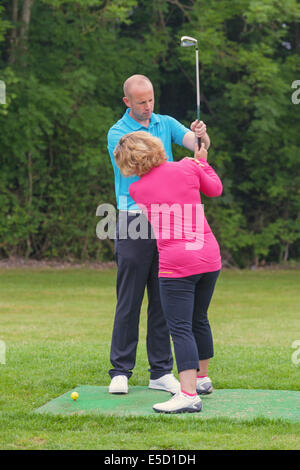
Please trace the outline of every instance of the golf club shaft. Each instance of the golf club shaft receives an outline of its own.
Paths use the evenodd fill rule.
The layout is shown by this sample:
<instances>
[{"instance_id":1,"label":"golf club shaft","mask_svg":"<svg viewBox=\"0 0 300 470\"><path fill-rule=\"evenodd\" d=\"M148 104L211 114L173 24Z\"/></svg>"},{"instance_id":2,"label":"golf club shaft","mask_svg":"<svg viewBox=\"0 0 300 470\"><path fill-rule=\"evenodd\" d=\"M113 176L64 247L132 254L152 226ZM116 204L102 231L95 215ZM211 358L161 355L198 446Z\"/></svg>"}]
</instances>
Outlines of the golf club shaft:
<instances>
[{"instance_id":1,"label":"golf club shaft","mask_svg":"<svg viewBox=\"0 0 300 470\"><path fill-rule=\"evenodd\" d=\"M199 68L199 62L198 47L197 45L195 50L196 60L196 81L197 101L197 119L199 123L200 121L200 87ZM198 138L198 144L199 150L201 147L201 138Z\"/></svg>"}]
</instances>

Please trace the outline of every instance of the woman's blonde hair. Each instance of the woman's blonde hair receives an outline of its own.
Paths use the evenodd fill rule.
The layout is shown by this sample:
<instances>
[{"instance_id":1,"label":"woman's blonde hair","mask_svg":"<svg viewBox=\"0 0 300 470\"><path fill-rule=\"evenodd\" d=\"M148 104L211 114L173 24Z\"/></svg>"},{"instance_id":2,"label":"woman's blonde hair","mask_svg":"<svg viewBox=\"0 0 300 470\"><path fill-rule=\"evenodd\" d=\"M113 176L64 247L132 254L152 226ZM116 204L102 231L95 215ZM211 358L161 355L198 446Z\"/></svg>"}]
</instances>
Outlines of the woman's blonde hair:
<instances>
[{"instance_id":1,"label":"woman's blonde hair","mask_svg":"<svg viewBox=\"0 0 300 470\"><path fill-rule=\"evenodd\" d=\"M160 139L144 131L137 131L125 135L120 139L119 143L113 153L114 153L115 160L117 165L124 176L134 176L132 175L142 176L149 172L152 168L157 167L164 163L167 159L164 147Z\"/></svg>"}]
</instances>

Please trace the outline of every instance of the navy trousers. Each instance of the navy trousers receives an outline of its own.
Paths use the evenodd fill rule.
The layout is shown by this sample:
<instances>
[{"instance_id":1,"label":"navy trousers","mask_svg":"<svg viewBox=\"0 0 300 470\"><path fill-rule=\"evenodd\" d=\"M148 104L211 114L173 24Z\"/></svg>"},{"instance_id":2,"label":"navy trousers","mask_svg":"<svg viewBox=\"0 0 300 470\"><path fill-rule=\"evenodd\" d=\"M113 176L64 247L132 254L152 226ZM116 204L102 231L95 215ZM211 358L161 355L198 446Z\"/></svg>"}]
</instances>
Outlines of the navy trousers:
<instances>
[{"instance_id":1,"label":"navy trousers","mask_svg":"<svg viewBox=\"0 0 300 470\"><path fill-rule=\"evenodd\" d=\"M172 371L173 361L170 339L170 335L161 306L158 276L158 253L155 239L151 237L151 226L145 218L149 230L147 239L139 239L124 238L124 232L136 217L146 217L140 214L131 216L120 212L116 230L115 251L117 266L117 301L110 353L110 360L113 367L109 372L111 378L117 375L125 375L130 379L136 360L136 353L139 335L139 325L140 311L145 291L147 287L148 300L147 321L147 339L146 337L148 359L150 367L150 378L154 380Z\"/></svg>"},{"instance_id":2,"label":"navy trousers","mask_svg":"<svg viewBox=\"0 0 300 470\"><path fill-rule=\"evenodd\" d=\"M214 352L213 347L213 339L207 313L217 279L220 271L216 271L179 278L159 278L161 299L164 312L173 342L178 372L191 369L199 369L199 360L204 360L213 357Z\"/></svg>"}]
</instances>

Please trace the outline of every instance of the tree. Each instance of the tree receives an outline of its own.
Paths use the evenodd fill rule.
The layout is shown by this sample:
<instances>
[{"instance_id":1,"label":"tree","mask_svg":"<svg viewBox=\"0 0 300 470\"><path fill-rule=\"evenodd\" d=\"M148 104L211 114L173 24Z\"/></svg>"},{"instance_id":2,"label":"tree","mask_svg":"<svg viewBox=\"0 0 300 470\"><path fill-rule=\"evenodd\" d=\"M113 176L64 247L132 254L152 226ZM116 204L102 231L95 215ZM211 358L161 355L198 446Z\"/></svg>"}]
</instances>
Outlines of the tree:
<instances>
[{"instance_id":1,"label":"tree","mask_svg":"<svg viewBox=\"0 0 300 470\"><path fill-rule=\"evenodd\" d=\"M222 197L215 200L204 199L206 214L221 245L224 263L242 266L300 258L299 222L299 106L292 101L292 84L299 80L300 8L296 0L288 0L283 4L277 0L176 0L102 0L45 0L39 1L3 1L0 13L1 78L7 84L7 104L0 107L1 140L0 145L0 256L63 257L109 259L113 257L112 243L96 241L96 208L103 202L115 203L113 173L106 146L106 134L110 126L123 115L122 88L124 80L133 73L147 74L154 84L156 99L156 112L170 114L187 125L195 118L195 56L193 50L180 48L180 36L185 35L195 36L199 41L201 89L201 117L207 124L212 143L208 158L222 178L224 189ZM186 150L174 146L176 160L187 154Z\"/></svg>"}]
</instances>

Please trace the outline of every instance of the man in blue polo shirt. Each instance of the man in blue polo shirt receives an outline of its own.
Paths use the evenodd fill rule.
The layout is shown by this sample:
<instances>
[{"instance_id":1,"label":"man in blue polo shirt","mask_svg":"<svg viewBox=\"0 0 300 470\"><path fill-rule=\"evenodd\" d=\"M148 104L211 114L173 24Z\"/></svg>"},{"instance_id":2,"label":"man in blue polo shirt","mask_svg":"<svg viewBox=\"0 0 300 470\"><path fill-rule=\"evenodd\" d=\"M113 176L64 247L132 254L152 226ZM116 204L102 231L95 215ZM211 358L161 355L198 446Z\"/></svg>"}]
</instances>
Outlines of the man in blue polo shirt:
<instances>
[{"instance_id":1,"label":"man in blue polo shirt","mask_svg":"<svg viewBox=\"0 0 300 470\"><path fill-rule=\"evenodd\" d=\"M118 269L117 278L117 302L111 346L110 359L113 367L109 372L111 379L109 393L128 393L128 380L131 376L135 363L138 340L140 311L146 286L148 297L147 349L150 377L149 388L165 390L175 394L181 386L172 373L173 363L169 332L165 321L160 302L158 278L158 254L155 240L151 231L150 225L148 225L148 238L133 239L129 236L124 236L128 231L128 227L136 217L141 217L141 211L131 198L128 189L131 183L139 179L138 177L123 177L115 163L113 152L121 137L130 132L143 130L148 132L162 140L169 160L173 161L172 148L172 142L194 151L195 139L200 137L208 150L210 140L203 122L194 121L191 125L191 130L185 127L172 117L153 113L154 105L154 93L151 81L143 75L134 75L124 82L124 102L128 108L123 116L108 132L108 148L115 175L115 189L119 218L116 231L115 252Z\"/></svg>"}]
</instances>

